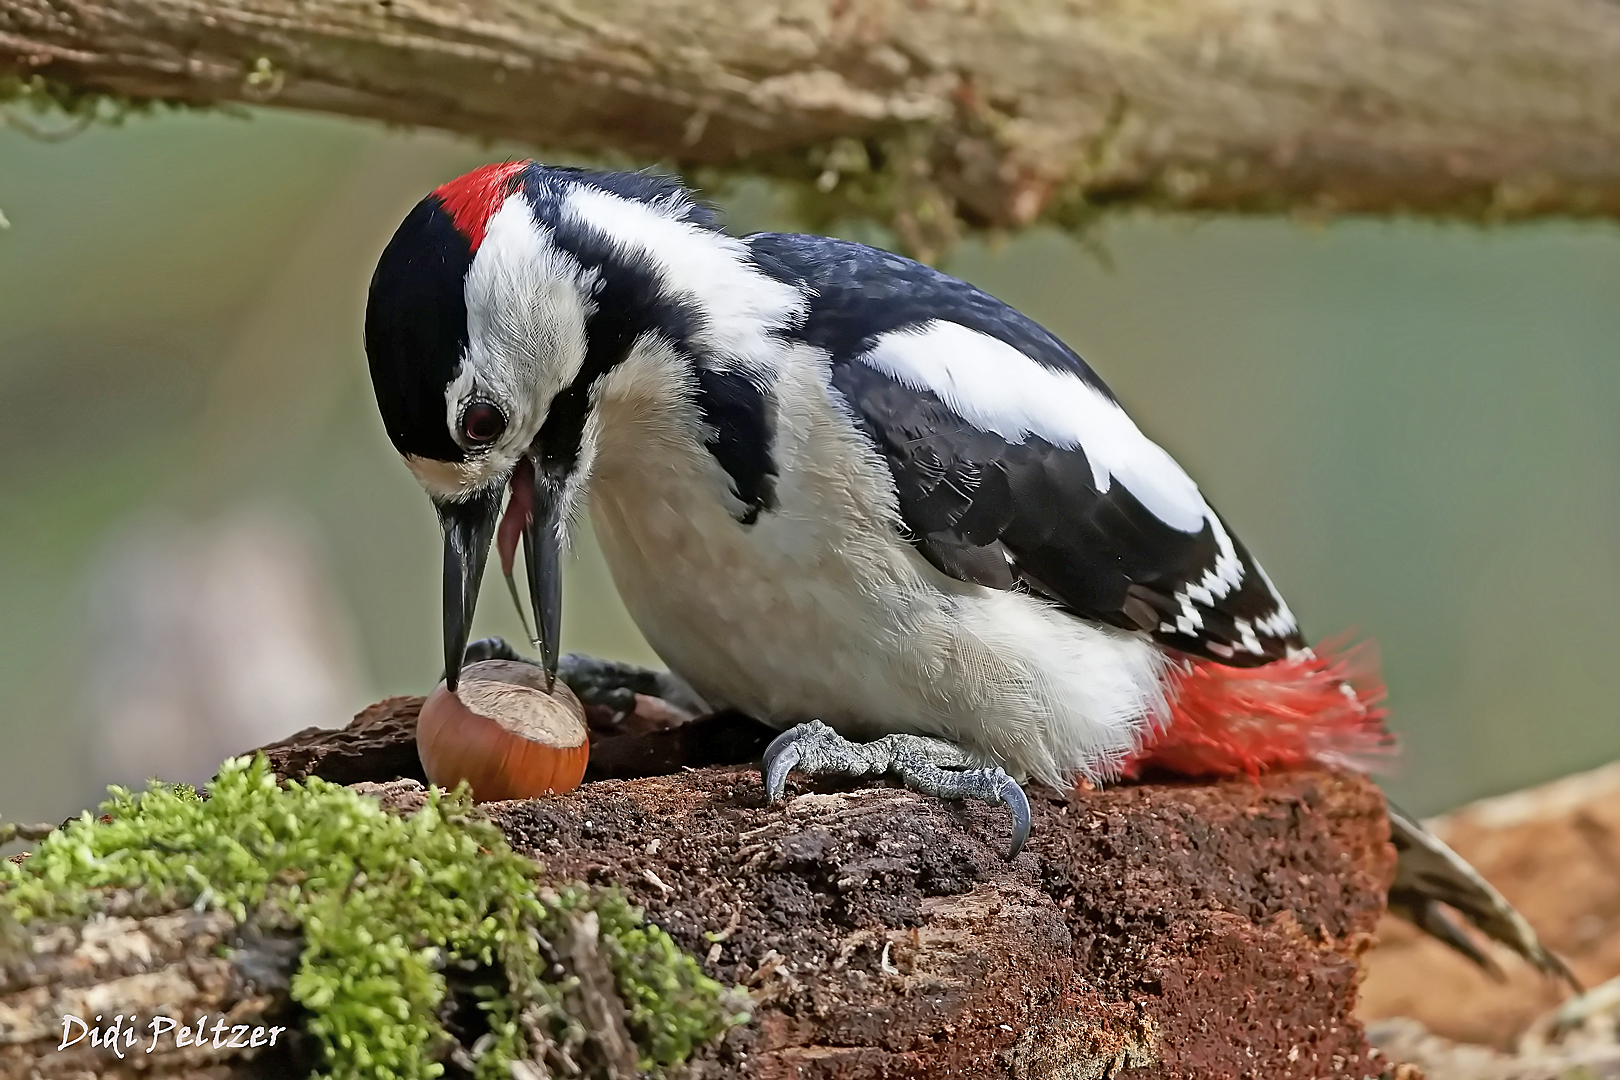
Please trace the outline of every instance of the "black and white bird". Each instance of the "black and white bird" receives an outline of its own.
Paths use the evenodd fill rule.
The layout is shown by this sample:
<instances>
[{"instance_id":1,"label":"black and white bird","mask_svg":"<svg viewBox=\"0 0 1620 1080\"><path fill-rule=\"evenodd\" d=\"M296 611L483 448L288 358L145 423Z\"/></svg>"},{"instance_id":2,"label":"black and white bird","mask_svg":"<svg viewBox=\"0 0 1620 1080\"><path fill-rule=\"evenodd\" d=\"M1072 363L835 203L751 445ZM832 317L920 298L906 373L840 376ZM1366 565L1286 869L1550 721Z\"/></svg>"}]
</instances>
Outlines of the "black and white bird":
<instances>
[{"instance_id":1,"label":"black and white bird","mask_svg":"<svg viewBox=\"0 0 1620 1080\"><path fill-rule=\"evenodd\" d=\"M1081 778L1105 780L1156 759L1194 771L1351 756L1384 740L1376 709L1310 650L1286 602L1184 470L1140 430L1085 361L1033 320L970 285L900 256L839 239L766 233L734 238L679 184L667 178L511 162L487 166L442 186L415 207L384 250L371 285L364 333L376 398L389 437L436 507L445 536L444 655L452 689L463 660L476 594L492 544L509 570L521 535L541 656L554 674L559 662L560 560L571 520L587 510L618 590L650 645L708 706L734 708L782 730L764 760L768 797L779 798L789 769L894 776L925 794L1006 802L1015 812L1014 852L1030 826L1023 779L1065 789ZM1439 842L1396 814L1404 871L1394 901L1458 947L1474 947L1435 903L1442 899L1543 965L1555 964L1502 899ZM1194 699L1221 700L1222 673L1277 673L1276 693L1324 695L1334 719L1242 745L1207 727Z\"/></svg>"}]
</instances>

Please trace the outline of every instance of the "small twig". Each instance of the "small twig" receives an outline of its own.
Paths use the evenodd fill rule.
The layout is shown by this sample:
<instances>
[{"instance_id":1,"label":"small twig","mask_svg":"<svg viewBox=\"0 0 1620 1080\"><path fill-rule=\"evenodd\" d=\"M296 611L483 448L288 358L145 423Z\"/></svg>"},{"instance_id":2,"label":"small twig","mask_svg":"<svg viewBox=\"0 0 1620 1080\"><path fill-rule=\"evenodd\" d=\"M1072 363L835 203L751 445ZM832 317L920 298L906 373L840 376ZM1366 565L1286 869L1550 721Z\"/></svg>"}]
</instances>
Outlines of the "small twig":
<instances>
[{"instance_id":1,"label":"small twig","mask_svg":"<svg viewBox=\"0 0 1620 1080\"><path fill-rule=\"evenodd\" d=\"M704 937L711 942L717 944L728 940L740 926L742 914L742 907L740 903L733 910L725 927L720 932L705 932Z\"/></svg>"},{"instance_id":2,"label":"small twig","mask_svg":"<svg viewBox=\"0 0 1620 1080\"><path fill-rule=\"evenodd\" d=\"M641 877L650 884L659 889L666 898L671 895L674 890L660 879L651 869L643 869Z\"/></svg>"}]
</instances>

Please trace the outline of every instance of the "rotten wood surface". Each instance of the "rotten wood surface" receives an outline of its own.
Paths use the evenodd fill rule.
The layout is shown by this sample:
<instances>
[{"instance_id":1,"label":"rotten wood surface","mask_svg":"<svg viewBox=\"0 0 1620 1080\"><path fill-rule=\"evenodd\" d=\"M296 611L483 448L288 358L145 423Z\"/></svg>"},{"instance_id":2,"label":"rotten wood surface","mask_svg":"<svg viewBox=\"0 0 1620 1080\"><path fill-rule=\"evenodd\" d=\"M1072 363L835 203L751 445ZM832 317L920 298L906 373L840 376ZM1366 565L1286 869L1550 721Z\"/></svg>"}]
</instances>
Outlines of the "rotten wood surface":
<instances>
[{"instance_id":1,"label":"rotten wood surface","mask_svg":"<svg viewBox=\"0 0 1620 1080\"><path fill-rule=\"evenodd\" d=\"M1374 1054L1354 1013L1361 957L1379 920L1394 861L1382 796L1362 778L1311 771L1214 784L1141 784L1067 796L1034 790L1035 833L1017 861L1004 860L1008 823L1002 808L948 804L884 786L846 790L793 783L784 806L765 807L757 769L745 766L682 768L671 775L589 781L567 797L484 805L514 846L542 862L552 878L621 887L719 980L748 988L754 1017L688 1065L692 1078L1103 1077L1127 1068L1140 1079L1253 1075L1293 1078L1381 1075L1390 1064ZM412 813L425 795L416 779L394 779L419 699L393 699L363 713L346 732L307 731L266 750L284 776L348 778L396 813ZM131 969L116 966L8 977L0 987L0 1017L33 1007L42 1032L62 1006L39 989L55 982L91 994L104 1012L152 1010L153 1001L128 998ZM208 986L242 986L215 945L239 928L197 924L195 948L170 946L135 976L193 961L227 965ZM270 1014L296 951L253 961L260 1012ZM578 1006L606 1023L625 1007L601 979ZM282 1064L227 1059L209 1076L272 1076ZM97 1076L135 1076L105 1054ZM192 996L186 1008L219 1010L226 1000ZM53 1066L43 1041L28 1067Z\"/></svg>"},{"instance_id":2,"label":"rotten wood surface","mask_svg":"<svg viewBox=\"0 0 1620 1080\"><path fill-rule=\"evenodd\" d=\"M1278 774L1260 782L1119 787L1073 799L1036 793L1033 838L1016 861L1003 859L1008 824L999 808L951 805L882 786L843 792L794 786L784 807L765 808L757 770L743 766L585 785L568 798L489 806L507 836L561 877L620 885L717 977L752 988L755 1019L690 1067L699 1077L1019 1077L1179 1077L1254 1075L1283 1078L1378 1075L1389 1064L1373 1057L1354 1013L1360 953L1370 945L1394 863L1381 794L1365 779L1319 773Z\"/></svg>"},{"instance_id":3,"label":"rotten wood surface","mask_svg":"<svg viewBox=\"0 0 1620 1080\"><path fill-rule=\"evenodd\" d=\"M886 177L876 199L920 236L935 214L1014 226L1085 203L1136 202L1197 209L1407 212L1504 216L1620 214L1620 8L1610 0L1426 0L1250 0L926 2L894 0L603 0L587 5L539 0L5 0L0 5L0 74L42 75L80 90L180 101L265 103L511 139L551 151L574 150L801 177L861 204L868 169Z\"/></svg>"},{"instance_id":4,"label":"rotten wood surface","mask_svg":"<svg viewBox=\"0 0 1620 1080\"><path fill-rule=\"evenodd\" d=\"M684 768L757 759L777 732L737 712L723 712L688 720L667 715L667 706L657 699L638 696L636 712L616 716L600 706L586 707L591 747L584 781L664 775ZM262 748L280 777L298 781L313 776L343 784L399 778L427 782L415 744L416 719L425 698L418 696L394 696L368 707L343 729L310 728Z\"/></svg>"}]
</instances>

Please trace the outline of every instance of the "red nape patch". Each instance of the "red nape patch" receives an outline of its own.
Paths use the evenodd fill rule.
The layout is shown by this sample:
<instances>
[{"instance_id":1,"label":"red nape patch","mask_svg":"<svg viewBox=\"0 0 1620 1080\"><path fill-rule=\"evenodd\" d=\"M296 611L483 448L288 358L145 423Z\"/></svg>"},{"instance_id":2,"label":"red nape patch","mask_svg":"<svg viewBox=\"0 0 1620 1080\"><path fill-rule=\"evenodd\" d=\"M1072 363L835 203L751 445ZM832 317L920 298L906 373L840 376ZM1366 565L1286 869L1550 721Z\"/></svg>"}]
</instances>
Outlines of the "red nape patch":
<instances>
[{"instance_id":1,"label":"red nape patch","mask_svg":"<svg viewBox=\"0 0 1620 1080\"><path fill-rule=\"evenodd\" d=\"M1278 661L1256 668L1235 668L1197 659L1173 670L1167 679L1171 718L1161 731L1123 765L1123 776L1134 778L1153 770L1189 777L1257 776L1263 770L1320 764L1368 772L1392 757L1395 742L1384 726L1384 687L1379 677L1376 651L1368 642L1348 648L1320 645L1311 656Z\"/></svg>"},{"instance_id":2,"label":"red nape patch","mask_svg":"<svg viewBox=\"0 0 1620 1080\"><path fill-rule=\"evenodd\" d=\"M455 228L469 240L471 250L476 252L485 237L488 221L517 186L516 176L529 165L528 161L489 164L472 171L435 189L432 194L438 198L443 209L451 218Z\"/></svg>"}]
</instances>

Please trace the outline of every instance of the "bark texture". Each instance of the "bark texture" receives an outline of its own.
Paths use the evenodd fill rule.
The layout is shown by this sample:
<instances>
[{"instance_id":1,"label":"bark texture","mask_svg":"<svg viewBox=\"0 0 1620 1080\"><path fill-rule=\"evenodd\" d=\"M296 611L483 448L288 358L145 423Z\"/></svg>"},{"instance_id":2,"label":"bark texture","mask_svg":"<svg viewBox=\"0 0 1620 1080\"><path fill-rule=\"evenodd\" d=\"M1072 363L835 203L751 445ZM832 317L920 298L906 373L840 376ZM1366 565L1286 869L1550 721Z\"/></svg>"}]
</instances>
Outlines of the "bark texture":
<instances>
[{"instance_id":1,"label":"bark texture","mask_svg":"<svg viewBox=\"0 0 1620 1080\"><path fill-rule=\"evenodd\" d=\"M1610 0L1428 0L1171 0L1150 4L1084 0L602 0L589 4L526 0L6 0L0 7L0 74L41 75L76 89L189 102L262 102L506 138L553 150L615 152L682 165L739 168L813 180L833 206L888 210L921 235L956 217L1015 226L1092 204L1123 201L1219 210L1398 211L1478 215L1620 215L1620 9Z\"/></svg>"},{"instance_id":2,"label":"bark texture","mask_svg":"<svg viewBox=\"0 0 1620 1080\"><path fill-rule=\"evenodd\" d=\"M591 781L567 797L485 805L514 846L538 858L556 880L618 885L717 979L749 988L754 1018L686 1066L689 1078L1013 1077L1025 1080L1236 1076L1303 1078L1380 1075L1390 1066L1372 1052L1354 1015L1360 959L1382 910L1394 860L1382 796L1365 779L1314 772L1272 775L1259 783L1151 784L1114 788L1073 800L1034 793L1035 832L1021 857L1006 862L1006 814L990 807L949 805L896 789L812 790L795 784L784 807L765 808L756 769L736 766L682 770L677 775ZM389 781L365 786L395 812L411 813L424 797L416 780L389 780L421 699L399 698L366 711L341 741L333 732L305 732L268 750L285 775ZM104 1013L154 1007L125 997L124 968L37 968L0 986L0 1029L29 1030L17 1011L34 1009L34 1027L60 1025L55 997L38 997L43 984L90 985ZM238 930L188 915L167 916L194 931L196 948L157 949L141 971L192 963L223 965L215 998L185 997L186 1009L224 1009L237 955L215 958L212 946ZM589 979L589 957L572 958L584 995L570 1008L607 1032L625 1015L609 980ZM48 1034L5 1049L7 1067L57 1067ZM259 977L255 1009L271 1015L295 952L283 951L279 979ZM234 1076L278 1075L266 1061L211 1061ZM114 1078L125 1065L106 1057L97 1074Z\"/></svg>"},{"instance_id":3,"label":"bark texture","mask_svg":"<svg viewBox=\"0 0 1620 1080\"><path fill-rule=\"evenodd\" d=\"M235 922L227 912L183 910L140 914L144 897L119 892L108 897L108 908L135 912L100 917L80 925L42 925L0 945L0 1077L4 1080L278 1080L312 1075L326 1064L319 1041L305 1029L306 1013L291 999L290 986L304 944L294 932ZM584 1046L573 1048L577 1068L569 1075L624 1080L636 1075L636 1050L625 1024L627 1005L619 996L594 912L569 918L554 945L559 982L565 983L563 1006L589 1032ZM456 1043L445 1049L446 1076L458 1080L471 1078L467 1051L481 1028L478 1002L504 984L492 969L453 967L447 971L446 1025ZM414 783L370 786L392 810L407 814L420 806L422 788ZM545 1075L538 1060L516 1065L514 1080L537 1080Z\"/></svg>"},{"instance_id":4,"label":"bark texture","mask_svg":"<svg viewBox=\"0 0 1620 1080\"><path fill-rule=\"evenodd\" d=\"M304 1075L318 1062L317 1049L301 1031L287 988L299 956L300 942L282 933L262 933L236 924L228 913L185 910L155 914L103 917L78 926L48 925L30 928L20 941L9 942L0 965L0 1077L36 1080L88 1080L93 1077L149 1077L153 1080L198 1080L244 1075ZM203 1020L203 1041L179 1048L170 1019L179 1017L195 1028ZM246 1046L250 1028L261 1027L260 1048L231 1048L234 1026L243 1025L241 1042ZM84 1028L97 1028L99 1044L117 1016L116 1050L94 1044ZM111 896L110 909L137 906L136 897ZM270 1027L278 1028L273 1049L268 1043ZM82 1020L77 1027L63 1020L69 1016ZM241 1071L249 1061L258 1073Z\"/></svg>"}]
</instances>

